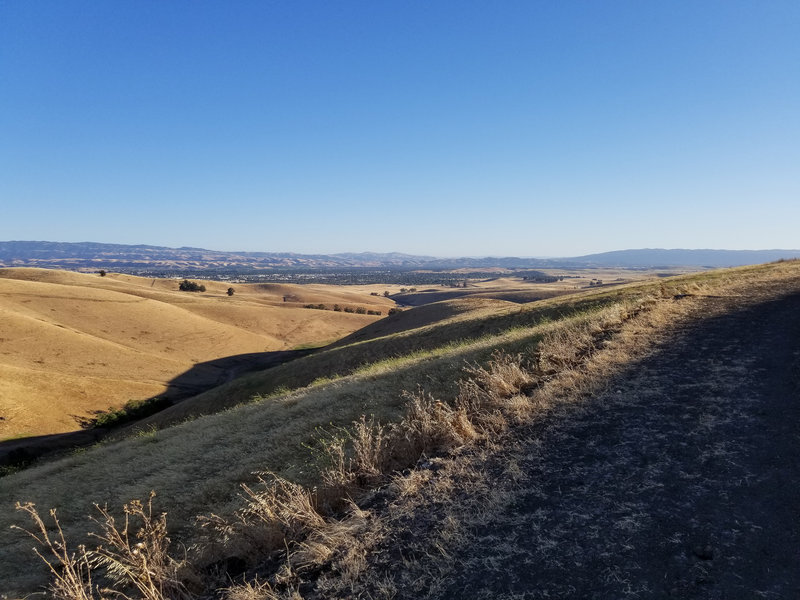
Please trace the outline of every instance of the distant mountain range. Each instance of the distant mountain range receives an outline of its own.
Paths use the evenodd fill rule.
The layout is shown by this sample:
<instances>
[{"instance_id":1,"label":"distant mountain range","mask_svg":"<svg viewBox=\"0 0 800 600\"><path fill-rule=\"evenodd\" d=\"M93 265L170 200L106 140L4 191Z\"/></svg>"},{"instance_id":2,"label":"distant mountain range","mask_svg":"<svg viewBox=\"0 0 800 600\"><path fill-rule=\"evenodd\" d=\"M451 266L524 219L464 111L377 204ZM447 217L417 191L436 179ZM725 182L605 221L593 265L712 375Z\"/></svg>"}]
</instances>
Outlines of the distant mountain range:
<instances>
[{"instance_id":1,"label":"distant mountain range","mask_svg":"<svg viewBox=\"0 0 800 600\"><path fill-rule=\"evenodd\" d=\"M107 244L88 242L74 243L35 241L0 241L0 267L39 267L78 270L159 270L163 271L266 270L292 270L374 268L409 270L418 269L436 270L505 268L509 269L610 267L633 268L686 267L722 267L764 263L780 259L800 258L800 250L742 250L640 249L624 250L574 257L546 259L510 257L456 258L442 258L394 253L343 253L330 255L258 252L225 252L189 247L173 248L156 246Z\"/></svg>"},{"instance_id":2,"label":"distant mountain range","mask_svg":"<svg viewBox=\"0 0 800 600\"><path fill-rule=\"evenodd\" d=\"M766 263L782 259L800 258L800 250L724 250L702 249L633 249L607 252L576 257L567 260L592 266L602 266L627 268L673 266L686 266L719 268Z\"/></svg>"}]
</instances>

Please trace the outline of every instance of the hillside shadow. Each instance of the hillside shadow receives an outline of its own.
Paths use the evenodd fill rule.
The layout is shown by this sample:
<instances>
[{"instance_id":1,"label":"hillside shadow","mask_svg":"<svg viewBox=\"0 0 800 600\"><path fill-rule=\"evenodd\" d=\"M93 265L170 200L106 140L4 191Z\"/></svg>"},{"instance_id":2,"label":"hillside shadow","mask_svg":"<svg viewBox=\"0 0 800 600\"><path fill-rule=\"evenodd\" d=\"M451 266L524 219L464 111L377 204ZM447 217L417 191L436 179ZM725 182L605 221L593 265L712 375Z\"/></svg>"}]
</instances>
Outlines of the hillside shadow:
<instances>
[{"instance_id":1,"label":"hillside shadow","mask_svg":"<svg viewBox=\"0 0 800 600\"><path fill-rule=\"evenodd\" d=\"M482 546L479 560L474 560L476 545L467 544L449 559L460 565L525 565L500 571L480 566L458 574L440 598L458 598L463 589L521 594L535 586L551 597L623 598L626 589L648 589L654 598L754 598L761 589L775 590L774 597L795 597L800 585L796 559L800 528L797 524L797 494L794 486L800 470L800 446L797 442L800 339L800 295L794 293L742 306L712 317L692 321L660 343L653 352L619 369L606 389L540 417L516 433L528 449L511 454L533 486L516 496L511 513L502 513L475 528L474 539L514 540L514 548L491 557ZM510 455L500 453L489 470L505 475ZM553 542L545 561L536 550L544 534ZM579 556L584 568L567 570ZM443 517L426 514L431 523Z\"/></svg>"},{"instance_id":2,"label":"hillside shadow","mask_svg":"<svg viewBox=\"0 0 800 600\"><path fill-rule=\"evenodd\" d=\"M137 420L174 405L181 401L226 383L244 374L268 369L308 355L317 349L302 349L234 355L199 363L169 381L165 392L150 398L143 399L138 403L152 409L119 422L119 427L129 425ZM21 438L0 442L0 467L23 468L43 457L99 442L118 427L95 427L96 418L108 411L94 411L89 417L82 415L72 415L80 429L76 431Z\"/></svg>"}]
</instances>

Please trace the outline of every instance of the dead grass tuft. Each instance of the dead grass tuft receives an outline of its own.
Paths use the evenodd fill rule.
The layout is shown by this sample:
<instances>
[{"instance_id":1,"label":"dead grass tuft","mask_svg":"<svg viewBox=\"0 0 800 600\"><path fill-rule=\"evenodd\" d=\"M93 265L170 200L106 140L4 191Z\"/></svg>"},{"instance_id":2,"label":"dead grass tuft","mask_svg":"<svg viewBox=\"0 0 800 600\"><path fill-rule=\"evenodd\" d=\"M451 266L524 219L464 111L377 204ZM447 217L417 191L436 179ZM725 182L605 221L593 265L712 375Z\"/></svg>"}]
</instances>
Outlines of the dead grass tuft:
<instances>
[{"instance_id":1,"label":"dead grass tuft","mask_svg":"<svg viewBox=\"0 0 800 600\"><path fill-rule=\"evenodd\" d=\"M458 404L454 407L436 399L423 391L407 394L406 414L400 426L404 439L408 444L408 457L417 460L422 456L443 452L456 446L461 445L477 438L478 433L473 425L468 405Z\"/></svg>"},{"instance_id":2,"label":"dead grass tuft","mask_svg":"<svg viewBox=\"0 0 800 600\"><path fill-rule=\"evenodd\" d=\"M485 367L477 364L470 365L465 370L470 379L482 392L486 399L499 398L509 398L528 388L534 380L532 373L533 367L529 360L519 354L513 355L500 351L495 351Z\"/></svg>"},{"instance_id":3,"label":"dead grass tuft","mask_svg":"<svg viewBox=\"0 0 800 600\"><path fill-rule=\"evenodd\" d=\"M302 486L265 472L259 478L261 489L254 489L242 483L244 505L230 519L214 514L198 517L199 524L208 532L204 550L203 562L211 562L238 559L251 563L259 557L268 556L276 551L286 547L287 541L301 539L325 524L325 520L316 509L312 494Z\"/></svg>"},{"instance_id":4,"label":"dead grass tuft","mask_svg":"<svg viewBox=\"0 0 800 600\"><path fill-rule=\"evenodd\" d=\"M370 512L362 510L353 502L349 500L347 513L340 520L332 519L326 522L324 526L314 530L305 541L299 543L290 556L290 562L294 572L302 572L323 564L335 556L332 566L345 580L354 580L365 564L366 556L365 546L360 539L371 516Z\"/></svg>"},{"instance_id":5,"label":"dead grass tuft","mask_svg":"<svg viewBox=\"0 0 800 600\"><path fill-rule=\"evenodd\" d=\"M224 600L277 600L280 596L274 592L272 587L266 582L260 582L256 580L227 588L224 595Z\"/></svg>"},{"instance_id":6,"label":"dead grass tuft","mask_svg":"<svg viewBox=\"0 0 800 600\"><path fill-rule=\"evenodd\" d=\"M302 598L295 588L284 591L276 590L267 582L260 582L256 580L232 586L222 590L224 600L302 600Z\"/></svg>"}]
</instances>

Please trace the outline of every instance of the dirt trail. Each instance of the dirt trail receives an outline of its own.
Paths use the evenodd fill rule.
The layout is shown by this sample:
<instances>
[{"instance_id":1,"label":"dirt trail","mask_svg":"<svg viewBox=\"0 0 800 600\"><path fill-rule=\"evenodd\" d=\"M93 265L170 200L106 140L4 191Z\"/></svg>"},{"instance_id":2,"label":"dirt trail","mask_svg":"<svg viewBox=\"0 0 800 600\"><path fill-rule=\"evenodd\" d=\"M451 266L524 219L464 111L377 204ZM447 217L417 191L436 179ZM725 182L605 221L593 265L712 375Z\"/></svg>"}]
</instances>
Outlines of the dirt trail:
<instances>
[{"instance_id":1,"label":"dirt trail","mask_svg":"<svg viewBox=\"0 0 800 600\"><path fill-rule=\"evenodd\" d=\"M343 594L349 597L440 598L571 598L800 599L800 293L777 297L706 298L653 353L615 377L607 391L511 433L501 450L473 454L469 468L448 467L435 474L413 501L413 510L395 503L383 521L386 533L367 558L368 574ZM463 509L453 513L454 498Z\"/></svg>"}]
</instances>

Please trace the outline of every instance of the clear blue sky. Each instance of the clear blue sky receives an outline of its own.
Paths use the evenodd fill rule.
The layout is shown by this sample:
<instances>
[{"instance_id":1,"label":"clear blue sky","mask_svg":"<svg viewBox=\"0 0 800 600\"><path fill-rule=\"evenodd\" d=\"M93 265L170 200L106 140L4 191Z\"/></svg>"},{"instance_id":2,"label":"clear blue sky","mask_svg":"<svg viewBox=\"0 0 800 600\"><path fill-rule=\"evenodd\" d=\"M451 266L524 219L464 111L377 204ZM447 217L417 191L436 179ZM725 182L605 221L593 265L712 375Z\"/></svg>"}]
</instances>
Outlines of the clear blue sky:
<instances>
[{"instance_id":1,"label":"clear blue sky","mask_svg":"<svg viewBox=\"0 0 800 600\"><path fill-rule=\"evenodd\" d=\"M394 251L445 256L472 255L563 256L634 247L800 248L800 3L796 1L449 1L137 1L0 0L0 240L96 241L243 250L308 252Z\"/></svg>"}]
</instances>

